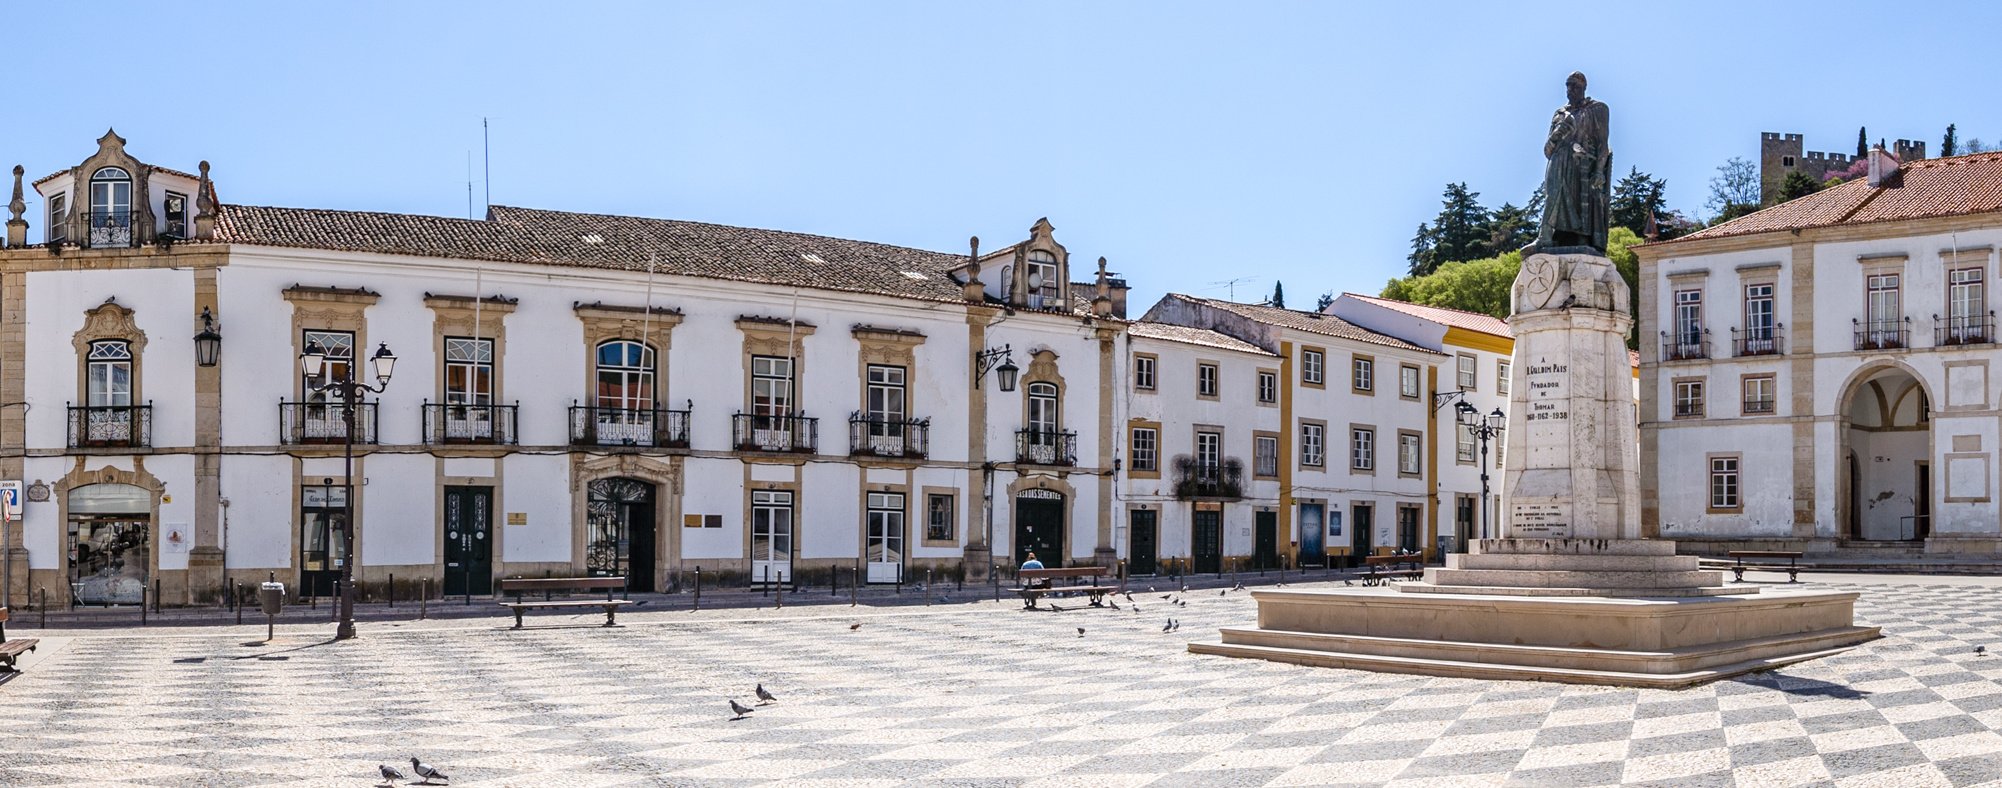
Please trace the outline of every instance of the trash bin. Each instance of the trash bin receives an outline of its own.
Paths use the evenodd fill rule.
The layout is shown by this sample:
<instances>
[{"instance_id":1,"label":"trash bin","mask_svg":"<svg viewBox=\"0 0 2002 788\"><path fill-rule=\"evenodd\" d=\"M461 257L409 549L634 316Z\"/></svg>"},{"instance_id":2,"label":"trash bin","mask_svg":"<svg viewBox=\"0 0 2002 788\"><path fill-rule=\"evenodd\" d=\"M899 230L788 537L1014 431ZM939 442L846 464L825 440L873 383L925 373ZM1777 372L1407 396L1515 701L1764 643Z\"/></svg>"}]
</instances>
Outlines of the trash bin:
<instances>
[{"instance_id":1,"label":"trash bin","mask_svg":"<svg viewBox=\"0 0 2002 788\"><path fill-rule=\"evenodd\" d=\"M283 583L273 581L260 584L259 595L262 612L268 616L275 616L281 612L285 591L285 587Z\"/></svg>"}]
</instances>

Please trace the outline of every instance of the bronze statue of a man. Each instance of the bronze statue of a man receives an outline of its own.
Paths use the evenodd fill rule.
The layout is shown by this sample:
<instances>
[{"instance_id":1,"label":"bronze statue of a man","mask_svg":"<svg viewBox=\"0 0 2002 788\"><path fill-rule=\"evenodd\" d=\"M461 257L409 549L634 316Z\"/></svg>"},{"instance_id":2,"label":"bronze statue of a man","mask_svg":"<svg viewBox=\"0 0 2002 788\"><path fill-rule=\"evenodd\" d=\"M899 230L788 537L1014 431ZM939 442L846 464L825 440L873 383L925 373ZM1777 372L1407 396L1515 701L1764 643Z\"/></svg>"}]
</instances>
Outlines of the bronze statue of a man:
<instances>
[{"instance_id":1,"label":"bronze statue of a man","mask_svg":"<svg viewBox=\"0 0 2002 788\"><path fill-rule=\"evenodd\" d=\"M1608 143L1609 107L1586 96L1586 76L1576 71L1566 79L1568 102L1554 113L1544 151L1548 161L1544 186L1545 203L1538 240L1525 253L1553 252L1563 248L1588 247L1602 254L1607 247L1611 153Z\"/></svg>"}]
</instances>

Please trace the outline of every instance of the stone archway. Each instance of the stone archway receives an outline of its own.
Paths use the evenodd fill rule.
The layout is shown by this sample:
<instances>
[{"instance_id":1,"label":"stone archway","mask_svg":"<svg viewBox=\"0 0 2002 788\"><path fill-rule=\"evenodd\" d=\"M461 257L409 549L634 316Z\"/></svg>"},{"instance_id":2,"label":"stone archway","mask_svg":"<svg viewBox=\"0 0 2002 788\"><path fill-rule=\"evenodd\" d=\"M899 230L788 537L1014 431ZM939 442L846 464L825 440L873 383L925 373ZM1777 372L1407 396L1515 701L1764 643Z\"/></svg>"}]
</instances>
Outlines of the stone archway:
<instances>
[{"instance_id":1,"label":"stone archway","mask_svg":"<svg viewBox=\"0 0 2002 788\"><path fill-rule=\"evenodd\" d=\"M592 526L590 508L593 482L609 479L624 479L651 485L654 538L652 547L651 576L645 583L635 582L635 588L651 588L664 591L678 588L680 578L682 489L680 458L621 453L610 455L572 455L572 540L571 562L576 572L587 572Z\"/></svg>"},{"instance_id":2,"label":"stone archway","mask_svg":"<svg viewBox=\"0 0 2002 788\"><path fill-rule=\"evenodd\" d=\"M51 498L58 506L59 544L57 574L61 581L56 583L71 604L77 603L71 574L75 570L71 529L77 518L103 514L99 512L72 512L73 493L97 486L133 488L144 501L127 508L145 510L122 512L137 522L142 516L147 530L144 548L144 569L142 582L157 581L163 594L169 594L174 598L184 598L186 591L186 569L161 571L161 551L167 535L156 533L160 523L159 510L166 486L135 460L135 468L130 471L107 465L94 471L84 469L84 458L79 457L71 471L53 486ZM190 534L183 534L178 538L187 539Z\"/></svg>"},{"instance_id":3,"label":"stone archway","mask_svg":"<svg viewBox=\"0 0 2002 788\"><path fill-rule=\"evenodd\" d=\"M1934 399L1921 377L1907 366L1889 362L1868 366L1852 375L1838 404L1837 498L1838 524L1843 541L1858 542L1917 542L1929 537L1934 508L1931 460L1933 453L1931 410Z\"/></svg>"}]
</instances>

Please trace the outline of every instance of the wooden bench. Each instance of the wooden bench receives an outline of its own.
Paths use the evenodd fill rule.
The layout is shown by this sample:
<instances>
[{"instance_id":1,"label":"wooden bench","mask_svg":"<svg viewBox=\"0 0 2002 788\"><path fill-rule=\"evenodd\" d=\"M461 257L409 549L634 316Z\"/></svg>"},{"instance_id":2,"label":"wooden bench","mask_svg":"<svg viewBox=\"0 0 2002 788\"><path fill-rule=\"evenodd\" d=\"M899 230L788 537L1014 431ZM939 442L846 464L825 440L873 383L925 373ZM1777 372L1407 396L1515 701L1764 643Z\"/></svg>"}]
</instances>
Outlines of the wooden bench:
<instances>
[{"instance_id":1,"label":"wooden bench","mask_svg":"<svg viewBox=\"0 0 2002 788\"><path fill-rule=\"evenodd\" d=\"M616 609L633 603L629 600L613 598L613 592L627 588L625 577L587 577L583 578L534 578L504 579L500 581L500 592L513 597L512 601L504 601L499 604L512 610L516 620L513 629L522 629L524 610L538 608L600 608L606 616L605 627L614 626ZM605 590L605 599L553 599L553 592L594 591ZM544 598L540 600L524 600L521 595L540 591Z\"/></svg>"},{"instance_id":2,"label":"wooden bench","mask_svg":"<svg viewBox=\"0 0 2002 788\"><path fill-rule=\"evenodd\" d=\"M1772 559L1785 558L1788 562L1783 566L1788 575L1788 583L1797 583L1798 560L1804 553L1795 551L1735 550L1726 554L1736 561L1731 567L1736 582L1743 582L1743 572L1749 568L1768 568L1776 570L1783 568L1777 564L1754 563L1749 565L1744 562L1746 558L1759 559L1768 558Z\"/></svg>"},{"instance_id":3,"label":"wooden bench","mask_svg":"<svg viewBox=\"0 0 2002 788\"><path fill-rule=\"evenodd\" d=\"M1362 577L1364 586L1372 586L1389 583L1394 579L1422 579L1424 572L1422 564L1422 553L1372 555L1364 557L1368 573Z\"/></svg>"},{"instance_id":4,"label":"wooden bench","mask_svg":"<svg viewBox=\"0 0 2002 788\"><path fill-rule=\"evenodd\" d=\"M1030 569L1020 570L1017 576L1022 585L1013 590L1025 599L1025 609L1035 609L1039 599L1045 595L1065 593L1081 593L1089 596L1089 604L1094 607L1102 606L1104 595L1122 590L1117 586L1105 585L1101 579L1109 572L1105 567L1086 566L1080 567L1049 569ZM1067 578L1071 584L1060 584L1056 582Z\"/></svg>"},{"instance_id":5,"label":"wooden bench","mask_svg":"<svg viewBox=\"0 0 2002 788\"><path fill-rule=\"evenodd\" d=\"M15 665L18 658L24 653L36 650L39 639L23 639L7 640L5 633L5 623L9 620L10 614L8 607L0 607L0 662L5 662L4 666L0 666L0 673L13 673L18 671Z\"/></svg>"}]
</instances>

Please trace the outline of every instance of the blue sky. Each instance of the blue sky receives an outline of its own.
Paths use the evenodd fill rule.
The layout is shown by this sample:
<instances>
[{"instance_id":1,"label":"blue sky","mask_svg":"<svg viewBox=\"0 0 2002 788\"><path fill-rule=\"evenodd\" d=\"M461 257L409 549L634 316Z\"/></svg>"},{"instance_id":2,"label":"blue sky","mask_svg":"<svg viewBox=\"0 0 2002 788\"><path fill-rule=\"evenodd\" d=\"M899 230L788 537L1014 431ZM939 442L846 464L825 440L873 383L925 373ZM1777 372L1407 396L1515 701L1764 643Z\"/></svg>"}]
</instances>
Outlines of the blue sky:
<instances>
[{"instance_id":1,"label":"blue sky","mask_svg":"<svg viewBox=\"0 0 2002 788\"><path fill-rule=\"evenodd\" d=\"M1615 163L1667 178L1672 206L1700 214L1713 168L1733 155L1756 160L1759 131L1804 132L1810 149L1852 151L1859 124L1874 138L1923 138L1935 150L1949 121L1966 137L2002 142L2002 106L1992 95L2002 63L1991 54L2002 7L1831 3L881 3L211 3L186 4L44 3L10 6L9 119L0 135L0 165L25 164L33 178L81 161L106 126L115 126L142 160L187 170L206 157L226 202L465 215L468 152L479 182L480 118L491 117L494 203L765 226L956 252L976 233L990 246L1019 240L1044 215L1079 262L1106 255L1145 305L1169 290L1224 297L1222 281L1245 276L1236 297L1252 301L1283 281L1296 308L1324 290L1374 292L1402 270L1412 230L1435 213L1444 183L1465 180L1489 205L1524 200L1541 179L1540 139L1570 70L1588 73L1593 95L1611 105ZM96 58L73 48L118 47L116 57Z\"/></svg>"}]
</instances>

